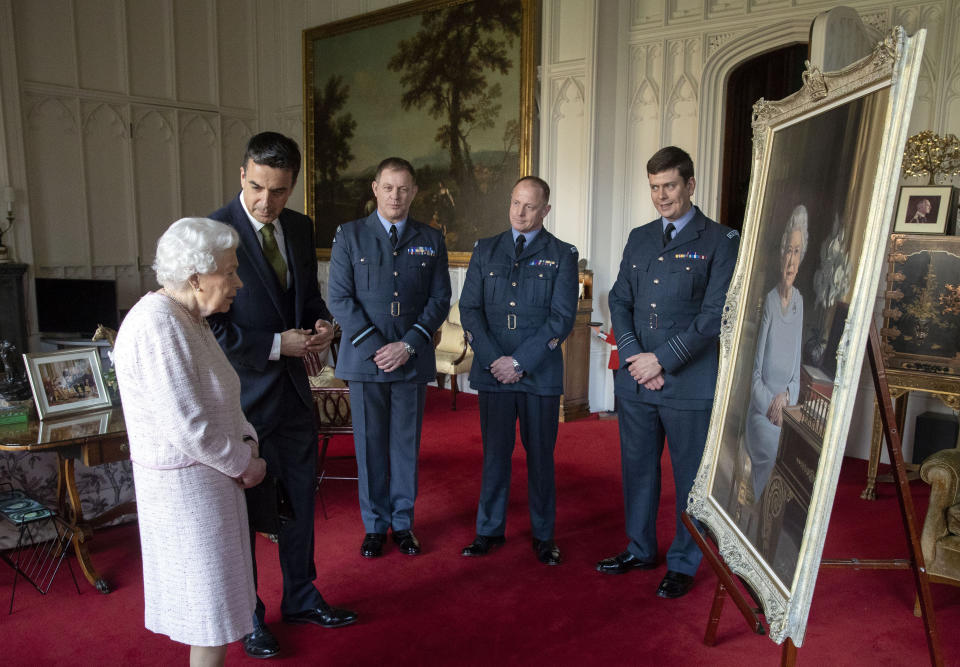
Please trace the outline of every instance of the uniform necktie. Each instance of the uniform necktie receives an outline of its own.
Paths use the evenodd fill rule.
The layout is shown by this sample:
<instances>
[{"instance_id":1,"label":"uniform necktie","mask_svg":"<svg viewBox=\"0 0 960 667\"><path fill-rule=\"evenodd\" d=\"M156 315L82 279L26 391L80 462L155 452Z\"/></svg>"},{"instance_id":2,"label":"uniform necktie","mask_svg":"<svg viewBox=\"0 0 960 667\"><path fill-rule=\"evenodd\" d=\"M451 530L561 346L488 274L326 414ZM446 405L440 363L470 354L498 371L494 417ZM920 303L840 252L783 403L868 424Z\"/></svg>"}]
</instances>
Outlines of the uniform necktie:
<instances>
[{"instance_id":1,"label":"uniform necktie","mask_svg":"<svg viewBox=\"0 0 960 667\"><path fill-rule=\"evenodd\" d=\"M518 259L524 249L526 240L524 234L519 234L516 240L516 248L515 252Z\"/></svg>"},{"instance_id":2,"label":"uniform necktie","mask_svg":"<svg viewBox=\"0 0 960 667\"><path fill-rule=\"evenodd\" d=\"M391 243L395 249L398 244L398 239L397 226L393 223L390 228L390 235Z\"/></svg>"},{"instance_id":3,"label":"uniform necktie","mask_svg":"<svg viewBox=\"0 0 960 667\"><path fill-rule=\"evenodd\" d=\"M665 246L669 243L672 238L675 227L673 223L668 223L664 230L663 235L663 245Z\"/></svg>"},{"instance_id":4,"label":"uniform necktie","mask_svg":"<svg viewBox=\"0 0 960 667\"><path fill-rule=\"evenodd\" d=\"M282 287L286 290L287 284L287 265L279 249L275 234L275 228L273 223L263 225L260 231L263 241L263 246L264 254L270 265L273 269Z\"/></svg>"}]
</instances>

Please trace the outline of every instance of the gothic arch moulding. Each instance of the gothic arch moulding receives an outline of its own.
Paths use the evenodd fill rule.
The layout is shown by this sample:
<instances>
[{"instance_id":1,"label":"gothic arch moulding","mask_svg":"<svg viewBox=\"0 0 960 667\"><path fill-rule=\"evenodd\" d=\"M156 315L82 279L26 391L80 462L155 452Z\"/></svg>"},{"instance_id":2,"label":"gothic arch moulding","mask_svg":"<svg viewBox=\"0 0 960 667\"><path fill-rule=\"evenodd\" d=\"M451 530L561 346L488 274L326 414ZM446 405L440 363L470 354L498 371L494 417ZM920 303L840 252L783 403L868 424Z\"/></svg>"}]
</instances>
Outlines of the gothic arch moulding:
<instances>
[{"instance_id":1,"label":"gothic arch moulding","mask_svg":"<svg viewBox=\"0 0 960 667\"><path fill-rule=\"evenodd\" d=\"M709 55L705 63L701 80L701 111L699 120L697 173L705 175L718 175L698 178L698 199L702 208L707 212L718 211L722 180L719 176L722 166L723 128L727 79L732 71L742 63L754 57L790 44L805 43L809 41L810 19L806 17L792 19L757 29L726 41Z\"/></svg>"}]
</instances>

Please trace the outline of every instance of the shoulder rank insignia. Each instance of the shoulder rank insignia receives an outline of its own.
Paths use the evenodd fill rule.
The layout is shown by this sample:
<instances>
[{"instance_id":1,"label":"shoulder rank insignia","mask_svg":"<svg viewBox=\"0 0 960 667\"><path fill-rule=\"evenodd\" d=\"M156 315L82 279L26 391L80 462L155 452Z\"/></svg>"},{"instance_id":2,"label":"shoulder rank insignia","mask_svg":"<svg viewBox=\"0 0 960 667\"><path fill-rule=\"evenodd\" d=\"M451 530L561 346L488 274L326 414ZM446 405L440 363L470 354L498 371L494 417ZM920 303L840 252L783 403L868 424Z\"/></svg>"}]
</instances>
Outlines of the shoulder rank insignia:
<instances>
[{"instance_id":1,"label":"shoulder rank insignia","mask_svg":"<svg viewBox=\"0 0 960 667\"><path fill-rule=\"evenodd\" d=\"M541 259L534 259L529 262L529 266L545 266L552 267L557 266L558 262L553 260Z\"/></svg>"},{"instance_id":2,"label":"shoulder rank insignia","mask_svg":"<svg viewBox=\"0 0 960 667\"><path fill-rule=\"evenodd\" d=\"M739 236L739 232L736 230L731 230L727 233L727 237L731 239L735 238Z\"/></svg>"},{"instance_id":3,"label":"shoulder rank insignia","mask_svg":"<svg viewBox=\"0 0 960 667\"><path fill-rule=\"evenodd\" d=\"M465 331L465 332L468 342L471 343L473 342L473 337L472 333L468 330Z\"/></svg>"},{"instance_id":4,"label":"shoulder rank insignia","mask_svg":"<svg viewBox=\"0 0 960 667\"><path fill-rule=\"evenodd\" d=\"M478 246L479 242L479 240L476 240L473 245L474 249L475 248Z\"/></svg>"},{"instance_id":5,"label":"shoulder rank insignia","mask_svg":"<svg viewBox=\"0 0 960 667\"><path fill-rule=\"evenodd\" d=\"M407 250L408 255L427 256L435 256L436 252L434 248L425 246L416 246L414 247L409 247Z\"/></svg>"},{"instance_id":6,"label":"shoulder rank insignia","mask_svg":"<svg viewBox=\"0 0 960 667\"><path fill-rule=\"evenodd\" d=\"M549 349L554 350L557 346L559 343L559 339L557 338L553 338L549 340L548 344L547 344Z\"/></svg>"},{"instance_id":7,"label":"shoulder rank insignia","mask_svg":"<svg viewBox=\"0 0 960 667\"><path fill-rule=\"evenodd\" d=\"M576 247L574 246L570 246L570 250L571 254L575 254L578 252Z\"/></svg>"}]
</instances>

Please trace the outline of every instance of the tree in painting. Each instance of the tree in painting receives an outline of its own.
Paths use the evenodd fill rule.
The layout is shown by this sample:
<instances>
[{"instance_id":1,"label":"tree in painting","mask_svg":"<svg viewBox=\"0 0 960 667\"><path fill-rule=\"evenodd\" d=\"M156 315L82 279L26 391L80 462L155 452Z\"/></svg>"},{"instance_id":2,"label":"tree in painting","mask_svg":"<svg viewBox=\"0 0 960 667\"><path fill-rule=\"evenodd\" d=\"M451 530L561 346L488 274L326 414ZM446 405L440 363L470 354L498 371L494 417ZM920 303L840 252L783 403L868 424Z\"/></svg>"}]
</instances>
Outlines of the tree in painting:
<instances>
[{"instance_id":1,"label":"tree in painting","mask_svg":"<svg viewBox=\"0 0 960 667\"><path fill-rule=\"evenodd\" d=\"M513 66L508 50L519 36L521 23L521 4L515 0L484 0L461 4L425 14L422 19L421 28L414 36L399 43L397 52L387 64L390 69L402 74L401 81L404 91L400 102L404 109L424 109L441 123L436 132L436 140L443 149L449 152L451 176L457 185L461 196L468 202L475 199L483 188L471 155L470 135L473 130L493 128L502 108L498 101L502 93L500 85L488 83L486 72L508 73ZM513 146L516 142L515 137L505 136L504 145ZM518 131L515 123L507 133Z\"/></svg>"},{"instance_id":2,"label":"tree in painting","mask_svg":"<svg viewBox=\"0 0 960 667\"><path fill-rule=\"evenodd\" d=\"M344 107L349 97L349 86L345 85L341 76L333 75L327 81L324 87L315 91L314 98L315 139L314 148L316 159L316 168L315 177L317 202L321 207L332 209L340 182L340 172L347 167L354 158L349 143L353 137L357 124L350 113L338 115Z\"/></svg>"}]
</instances>

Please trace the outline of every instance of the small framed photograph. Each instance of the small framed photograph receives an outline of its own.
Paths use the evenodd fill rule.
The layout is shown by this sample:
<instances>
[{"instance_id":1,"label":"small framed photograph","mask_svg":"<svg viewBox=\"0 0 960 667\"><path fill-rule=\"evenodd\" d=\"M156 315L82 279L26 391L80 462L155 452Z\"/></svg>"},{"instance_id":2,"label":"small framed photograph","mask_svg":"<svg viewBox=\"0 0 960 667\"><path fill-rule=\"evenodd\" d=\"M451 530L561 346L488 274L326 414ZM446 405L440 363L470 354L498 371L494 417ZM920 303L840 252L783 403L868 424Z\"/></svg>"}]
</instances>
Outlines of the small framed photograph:
<instances>
[{"instance_id":1,"label":"small framed photograph","mask_svg":"<svg viewBox=\"0 0 960 667\"><path fill-rule=\"evenodd\" d=\"M37 442L41 444L69 440L106 433L108 429L111 414L109 410L58 419L50 419L41 423Z\"/></svg>"},{"instance_id":2,"label":"small framed photograph","mask_svg":"<svg viewBox=\"0 0 960 667\"><path fill-rule=\"evenodd\" d=\"M46 353L29 353L23 355L38 413L40 419L77 412L109 407L111 400L103 379L98 350L93 347Z\"/></svg>"},{"instance_id":3,"label":"small framed photograph","mask_svg":"<svg viewBox=\"0 0 960 667\"><path fill-rule=\"evenodd\" d=\"M894 227L894 233L931 234L947 234L952 215L953 186L901 186Z\"/></svg>"}]
</instances>

